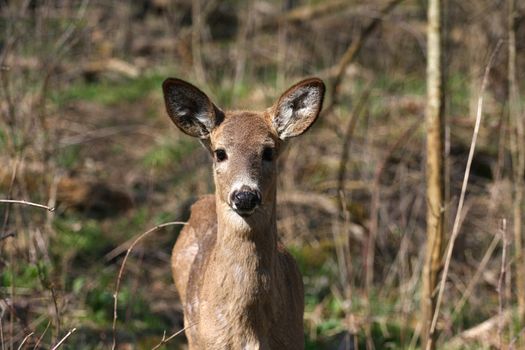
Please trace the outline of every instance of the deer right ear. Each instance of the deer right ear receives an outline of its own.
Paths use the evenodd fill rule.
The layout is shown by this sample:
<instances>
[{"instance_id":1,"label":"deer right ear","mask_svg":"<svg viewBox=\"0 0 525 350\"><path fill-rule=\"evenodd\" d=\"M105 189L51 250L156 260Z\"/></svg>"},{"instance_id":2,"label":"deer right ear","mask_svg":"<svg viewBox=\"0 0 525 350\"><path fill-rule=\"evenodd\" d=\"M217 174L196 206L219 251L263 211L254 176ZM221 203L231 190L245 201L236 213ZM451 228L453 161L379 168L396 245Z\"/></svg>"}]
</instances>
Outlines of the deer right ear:
<instances>
[{"instance_id":1,"label":"deer right ear","mask_svg":"<svg viewBox=\"0 0 525 350\"><path fill-rule=\"evenodd\" d=\"M285 140L291 137L297 136L305 132L316 120L322 108L325 89L324 83L319 78L311 78L302 81L294 85L285 92L274 106L274 115L272 121L274 127L280 139Z\"/></svg>"},{"instance_id":2,"label":"deer right ear","mask_svg":"<svg viewBox=\"0 0 525 350\"><path fill-rule=\"evenodd\" d=\"M202 139L208 138L211 131L223 120L223 112L215 106L204 92L191 84L179 79L173 78L168 78L163 83L163 91L166 108L168 115L178 128L188 135Z\"/></svg>"}]
</instances>

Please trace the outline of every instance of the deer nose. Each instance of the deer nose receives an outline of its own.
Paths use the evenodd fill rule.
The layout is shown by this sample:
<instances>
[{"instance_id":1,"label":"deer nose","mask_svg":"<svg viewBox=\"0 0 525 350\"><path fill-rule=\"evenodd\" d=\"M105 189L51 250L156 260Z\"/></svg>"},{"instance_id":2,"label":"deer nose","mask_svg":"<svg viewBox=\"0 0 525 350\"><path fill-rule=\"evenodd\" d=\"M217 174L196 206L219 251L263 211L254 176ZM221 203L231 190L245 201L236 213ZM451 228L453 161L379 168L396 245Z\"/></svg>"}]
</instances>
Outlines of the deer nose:
<instances>
[{"instance_id":1,"label":"deer nose","mask_svg":"<svg viewBox=\"0 0 525 350\"><path fill-rule=\"evenodd\" d=\"M260 191L251 188L246 186L242 186L239 190L232 191L230 198L232 204L234 208L239 214L244 215L242 214L248 215L252 213L261 203L261 195Z\"/></svg>"}]
</instances>

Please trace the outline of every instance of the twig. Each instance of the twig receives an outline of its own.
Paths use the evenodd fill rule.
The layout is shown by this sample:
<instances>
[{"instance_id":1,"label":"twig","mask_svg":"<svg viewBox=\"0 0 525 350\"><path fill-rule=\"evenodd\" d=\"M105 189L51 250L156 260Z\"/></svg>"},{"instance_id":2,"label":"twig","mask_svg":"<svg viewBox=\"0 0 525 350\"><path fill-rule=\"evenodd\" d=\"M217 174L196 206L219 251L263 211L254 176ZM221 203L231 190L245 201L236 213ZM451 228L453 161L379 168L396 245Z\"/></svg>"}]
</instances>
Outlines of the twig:
<instances>
[{"instance_id":1,"label":"twig","mask_svg":"<svg viewBox=\"0 0 525 350\"><path fill-rule=\"evenodd\" d=\"M461 298L454 308L454 310L452 313L451 319L454 320L459 313L463 308L466 302L470 297L471 294L478 282L491 257L501 238L497 235L495 235L480 263L474 275L470 281Z\"/></svg>"},{"instance_id":2,"label":"twig","mask_svg":"<svg viewBox=\"0 0 525 350\"><path fill-rule=\"evenodd\" d=\"M497 288L498 298L498 315L499 319L498 324L498 331L499 349L503 349L503 328L504 326L502 318L503 313L504 301L504 290L503 292L504 279L506 272L507 249L508 243L506 228L506 220L502 218L501 224L499 230L502 237L503 246L502 249L501 265Z\"/></svg>"},{"instance_id":3,"label":"twig","mask_svg":"<svg viewBox=\"0 0 525 350\"><path fill-rule=\"evenodd\" d=\"M32 332L28 334L22 341L18 347L17 350L21 350L26 341L35 333L33 332Z\"/></svg>"},{"instance_id":4,"label":"twig","mask_svg":"<svg viewBox=\"0 0 525 350\"><path fill-rule=\"evenodd\" d=\"M17 154L14 162L13 169L7 194L9 199L11 200L16 177L18 172L18 168L22 158L22 154ZM10 294L12 303L14 303L15 297L15 286L14 279L15 281L14 264L14 254L11 249L9 252L9 262L11 277L14 281L11 284ZM14 348L13 342L14 316L15 314L12 308L10 308L10 314L9 318L10 320L9 327L10 349ZM2 232L6 232L10 219L10 212L11 205L7 204L4 213L4 219L2 227Z\"/></svg>"},{"instance_id":5,"label":"twig","mask_svg":"<svg viewBox=\"0 0 525 350\"><path fill-rule=\"evenodd\" d=\"M166 332L164 331L161 341L154 347L150 350L156 350L160 348L160 346L161 346L165 344L183 332L187 329L192 327L196 324L192 324L191 326L185 327L174 333L172 335L167 338L164 336L166 336Z\"/></svg>"},{"instance_id":6,"label":"twig","mask_svg":"<svg viewBox=\"0 0 525 350\"><path fill-rule=\"evenodd\" d=\"M54 207L50 207L46 205L36 203L23 200L22 200L1 199L0 198L0 203L6 203L21 204L36 207L48 210L48 211L52 212L56 209Z\"/></svg>"},{"instance_id":7,"label":"twig","mask_svg":"<svg viewBox=\"0 0 525 350\"><path fill-rule=\"evenodd\" d=\"M359 118L366 106L370 96L371 89L369 86L361 95L357 103L352 112L346 128L346 130L343 138L341 156L339 164L338 174L338 178L337 193L344 191L344 185L346 174L346 165L347 165L350 152L350 148L351 142L353 138L353 134ZM346 203L340 203L344 206Z\"/></svg>"},{"instance_id":8,"label":"twig","mask_svg":"<svg viewBox=\"0 0 525 350\"><path fill-rule=\"evenodd\" d=\"M485 70L478 100L476 120L471 143L460 196L450 240L447 249L446 258L443 272L439 287L438 295L437 299L430 331L430 334L434 333L436 327L448 272L449 270L455 241L459 233L459 225L467 187L478 134L481 121L483 101L483 96L488 80L488 76L495 59L496 55L504 41L500 40L493 51Z\"/></svg>"},{"instance_id":9,"label":"twig","mask_svg":"<svg viewBox=\"0 0 525 350\"><path fill-rule=\"evenodd\" d=\"M337 73L331 85L331 95L330 104L325 109L325 114L328 114L331 110L338 102L339 87L342 81L343 76L349 64L353 62L358 54L367 38L374 32L378 25L386 15L394 9L397 5L404 0L391 0L380 10L380 14L376 17L361 31L357 37L347 49L337 64Z\"/></svg>"},{"instance_id":10,"label":"twig","mask_svg":"<svg viewBox=\"0 0 525 350\"><path fill-rule=\"evenodd\" d=\"M35 265L37 269L37 273L40 281L43 287L44 288L50 291L51 297L52 297L55 314L56 324L56 329L55 329L57 336L61 333L61 322L60 313L58 305L58 300L55 289L52 283L48 280L39 263L36 263Z\"/></svg>"},{"instance_id":11,"label":"twig","mask_svg":"<svg viewBox=\"0 0 525 350\"><path fill-rule=\"evenodd\" d=\"M350 5L348 1L344 0L337 0L330 2L321 2L315 5L308 4L293 9L287 12L278 18L278 22L290 22L303 23L309 21L313 19L317 19L323 16L336 12L343 10Z\"/></svg>"},{"instance_id":12,"label":"twig","mask_svg":"<svg viewBox=\"0 0 525 350\"><path fill-rule=\"evenodd\" d=\"M80 144L85 143L96 141L100 139L111 137L118 134L131 133L136 133L148 136L154 137L153 133L148 131L148 127L140 124L136 124L134 125L118 126L101 128L99 129L84 131L79 135L77 135L61 139L57 147L59 149Z\"/></svg>"},{"instance_id":13,"label":"twig","mask_svg":"<svg viewBox=\"0 0 525 350\"><path fill-rule=\"evenodd\" d=\"M0 317L0 345L2 346L2 350L5 350L4 338L3 333L3 326L2 317Z\"/></svg>"},{"instance_id":14,"label":"twig","mask_svg":"<svg viewBox=\"0 0 525 350\"><path fill-rule=\"evenodd\" d=\"M374 275L374 267L376 240L379 227L380 187L382 176L390 160L394 153L407 143L421 124L418 119L405 130L390 148L380 163L376 166L371 190L370 213L369 235L367 240L365 240L365 245L364 249L365 253L365 301L367 312L365 332L367 339L367 348L373 348L373 344L371 332L371 326L372 312L370 302L370 295L372 290Z\"/></svg>"},{"instance_id":15,"label":"twig","mask_svg":"<svg viewBox=\"0 0 525 350\"><path fill-rule=\"evenodd\" d=\"M84 0L81 4L79 10L77 14L77 21L72 21L55 43L55 53L59 53L62 48L68 41L75 32L75 30L81 26L77 24L85 17L86 11L90 0Z\"/></svg>"},{"instance_id":16,"label":"twig","mask_svg":"<svg viewBox=\"0 0 525 350\"><path fill-rule=\"evenodd\" d=\"M278 205L288 205L303 206L312 208L320 211L329 215L335 215L338 213L338 209L337 205L333 202L333 198L326 195L309 192L292 191L288 191L279 196Z\"/></svg>"},{"instance_id":17,"label":"twig","mask_svg":"<svg viewBox=\"0 0 525 350\"><path fill-rule=\"evenodd\" d=\"M18 168L20 161L20 156L17 156L14 163L9 186L7 194L8 198L11 198L12 194L13 188L17 174ZM3 234L0 240L1 241L6 238L13 236L9 233L6 233L9 222L10 216L10 205L7 205L4 211L4 219L2 225L2 230Z\"/></svg>"},{"instance_id":18,"label":"twig","mask_svg":"<svg viewBox=\"0 0 525 350\"><path fill-rule=\"evenodd\" d=\"M508 323L512 320L512 309L507 309L500 315L494 316L466 330L455 336L449 341L442 345L444 349L452 349L465 348L460 346L467 341L477 340L482 342L488 348L496 347L497 343L493 337L492 330L498 326L499 322Z\"/></svg>"},{"instance_id":19,"label":"twig","mask_svg":"<svg viewBox=\"0 0 525 350\"><path fill-rule=\"evenodd\" d=\"M134 236L126 241L115 248L104 256L105 261L108 262L119 256L121 254L129 249L132 245L136 239ZM309 194L305 194L306 197Z\"/></svg>"},{"instance_id":20,"label":"twig","mask_svg":"<svg viewBox=\"0 0 525 350\"><path fill-rule=\"evenodd\" d=\"M76 328L73 328L50 350L55 350L59 348L65 341L70 335L76 331Z\"/></svg>"},{"instance_id":21,"label":"twig","mask_svg":"<svg viewBox=\"0 0 525 350\"><path fill-rule=\"evenodd\" d=\"M192 1L191 12L192 23L191 38L191 50L195 75L198 81L204 82L206 77L206 73L203 62L202 55L202 31L204 30L206 18L217 5L219 1L215 0L207 1L203 8L203 0Z\"/></svg>"},{"instance_id":22,"label":"twig","mask_svg":"<svg viewBox=\"0 0 525 350\"><path fill-rule=\"evenodd\" d=\"M127 250L126 254L122 262L118 275L116 283L115 292L113 296L114 300L113 320L112 329L112 338L113 336L112 345L112 350L116 349L116 326L117 318L118 296L120 285L121 280L126 262L131 252L136 245L145 237L151 233L160 229L161 228L174 225L185 225L187 224L184 222L173 221L175 222L169 222L162 224L158 225L139 235L133 242Z\"/></svg>"},{"instance_id":23,"label":"twig","mask_svg":"<svg viewBox=\"0 0 525 350\"><path fill-rule=\"evenodd\" d=\"M345 204L346 202L345 193L342 191L338 191L341 204L342 212L339 213L336 211L340 216L336 216L335 221L338 225L337 229L332 230L334 242L336 250L336 254L339 267L340 277L343 288L344 295L341 299L345 301L343 309L346 318L350 312L349 307L351 301L352 281L352 272L350 246L350 235L348 235L349 229L350 214ZM340 226L340 217L344 220Z\"/></svg>"},{"instance_id":24,"label":"twig","mask_svg":"<svg viewBox=\"0 0 525 350\"><path fill-rule=\"evenodd\" d=\"M17 174L22 155L18 154L17 155L14 162L13 169L11 176L9 187L7 192L8 198L11 198L15 181ZM9 261L11 277L13 279L13 283L11 283L11 288L10 292L11 296L11 300L14 301L15 290L14 275L13 253L11 250L9 253ZM2 225L2 232L6 232L10 219L10 211L11 205L7 204L5 208L4 213L4 219ZM14 316L14 312L10 307L10 313L9 317L10 321L9 327L10 349L14 348L13 347L13 332ZM2 346L2 350L5 350L2 321L2 315L0 315L0 339ZM0 240L1 241L6 238L10 236L8 232Z\"/></svg>"},{"instance_id":25,"label":"twig","mask_svg":"<svg viewBox=\"0 0 525 350\"><path fill-rule=\"evenodd\" d=\"M40 344L43 338L47 332L51 324L51 320L49 320L43 332L37 340L37 341L33 349L34 350L38 349L38 347Z\"/></svg>"}]
</instances>

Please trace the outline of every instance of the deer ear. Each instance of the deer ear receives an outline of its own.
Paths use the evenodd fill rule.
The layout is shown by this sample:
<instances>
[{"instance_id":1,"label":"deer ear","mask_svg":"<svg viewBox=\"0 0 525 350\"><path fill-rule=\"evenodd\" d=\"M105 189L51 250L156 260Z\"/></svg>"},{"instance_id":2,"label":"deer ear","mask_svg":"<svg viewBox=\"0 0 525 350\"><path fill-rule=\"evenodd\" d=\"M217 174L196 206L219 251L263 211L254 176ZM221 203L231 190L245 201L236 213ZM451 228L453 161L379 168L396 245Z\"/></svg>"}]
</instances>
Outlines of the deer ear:
<instances>
[{"instance_id":1,"label":"deer ear","mask_svg":"<svg viewBox=\"0 0 525 350\"><path fill-rule=\"evenodd\" d=\"M191 84L179 79L173 78L168 78L163 83L163 91L166 108L168 115L178 128L190 136L201 138L201 139L209 137L210 132L223 120L223 112L215 106L204 92Z\"/></svg>"},{"instance_id":2,"label":"deer ear","mask_svg":"<svg viewBox=\"0 0 525 350\"><path fill-rule=\"evenodd\" d=\"M306 131L316 120L321 110L325 91L325 85L319 78L311 78L302 81L289 88L279 99L273 108L274 113L272 123L280 139L284 140L288 138L300 135Z\"/></svg>"}]
</instances>

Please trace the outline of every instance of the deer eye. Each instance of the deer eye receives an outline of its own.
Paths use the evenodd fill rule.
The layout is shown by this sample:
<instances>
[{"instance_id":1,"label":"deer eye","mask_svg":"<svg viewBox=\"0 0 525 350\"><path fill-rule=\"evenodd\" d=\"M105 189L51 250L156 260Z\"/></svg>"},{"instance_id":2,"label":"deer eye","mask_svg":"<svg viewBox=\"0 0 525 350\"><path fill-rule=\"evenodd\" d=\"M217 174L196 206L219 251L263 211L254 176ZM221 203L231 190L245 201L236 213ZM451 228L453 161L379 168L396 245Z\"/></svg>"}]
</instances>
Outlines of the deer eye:
<instances>
[{"instance_id":1,"label":"deer eye","mask_svg":"<svg viewBox=\"0 0 525 350\"><path fill-rule=\"evenodd\" d=\"M227 155L225 150L223 149L218 149L214 151L217 162L221 162L227 159Z\"/></svg>"},{"instance_id":2,"label":"deer eye","mask_svg":"<svg viewBox=\"0 0 525 350\"><path fill-rule=\"evenodd\" d=\"M265 161L273 161L274 157L274 151L273 149L269 147L265 147L262 154L262 159Z\"/></svg>"}]
</instances>

